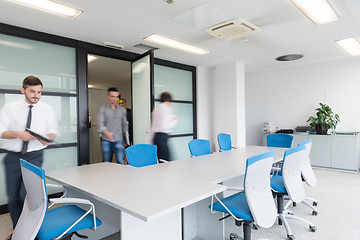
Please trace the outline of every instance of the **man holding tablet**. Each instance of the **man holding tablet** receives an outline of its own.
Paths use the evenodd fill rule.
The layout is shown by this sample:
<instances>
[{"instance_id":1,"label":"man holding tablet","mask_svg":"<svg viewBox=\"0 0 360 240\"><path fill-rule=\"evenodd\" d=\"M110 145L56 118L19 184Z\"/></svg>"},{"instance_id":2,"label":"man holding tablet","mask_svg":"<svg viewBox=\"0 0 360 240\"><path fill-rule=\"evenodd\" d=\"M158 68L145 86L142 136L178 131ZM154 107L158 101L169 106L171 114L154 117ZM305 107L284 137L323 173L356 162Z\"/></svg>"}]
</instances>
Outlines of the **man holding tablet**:
<instances>
[{"instance_id":1,"label":"man holding tablet","mask_svg":"<svg viewBox=\"0 0 360 240\"><path fill-rule=\"evenodd\" d=\"M24 95L24 99L6 103L2 108L0 112L0 137L7 140L2 148L7 151L4 161L6 174L6 189L8 197L8 206L14 229L21 213L26 193L21 175L20 162L21 158L37 166L41 167L43 160L43 151L55 137L57 133L57 121L52 107L42 102L39 102L42 92L43 85L40 79L34 76L29 76L24 79L21 91ZM34 136L30 131L41 136L45 137L44 139Z\"/></svg>"}]
</instances>

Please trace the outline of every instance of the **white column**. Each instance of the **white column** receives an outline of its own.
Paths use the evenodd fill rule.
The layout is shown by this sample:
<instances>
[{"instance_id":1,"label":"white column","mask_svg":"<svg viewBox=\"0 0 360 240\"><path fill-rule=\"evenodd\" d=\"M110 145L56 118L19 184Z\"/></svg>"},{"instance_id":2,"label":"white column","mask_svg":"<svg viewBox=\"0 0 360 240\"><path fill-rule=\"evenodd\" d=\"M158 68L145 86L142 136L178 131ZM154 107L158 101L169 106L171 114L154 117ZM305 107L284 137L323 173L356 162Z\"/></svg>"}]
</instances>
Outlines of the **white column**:
<instances>
[{"instance_id":1,"label":"white column","mask_svg":"<svg viewBox=\"0 0 360 240\"><path fill-rule=\"evenodd\" d=\"M214 148L214 144L212 140L214 138L213 133L213 103L214 105L213 98L213 75L214 70L206 67L198 66L197 69L197 137L199 138L211 140L212 148Z\"/></svg>"},{"instance_id":2,"label":"white column","mask_svg":"<svg viewBox=\"0 0 360 240\"><path fill-rule=\"evenodd\" d=\"M217 134L223 132L231 134L233 146L241 147L246 146L245 117L245 67L243 63L237 62L216 66L215 73L213 94L214 132L214 137L213 141L216 142L216 138Z\"/></svg>"}]
</instances>

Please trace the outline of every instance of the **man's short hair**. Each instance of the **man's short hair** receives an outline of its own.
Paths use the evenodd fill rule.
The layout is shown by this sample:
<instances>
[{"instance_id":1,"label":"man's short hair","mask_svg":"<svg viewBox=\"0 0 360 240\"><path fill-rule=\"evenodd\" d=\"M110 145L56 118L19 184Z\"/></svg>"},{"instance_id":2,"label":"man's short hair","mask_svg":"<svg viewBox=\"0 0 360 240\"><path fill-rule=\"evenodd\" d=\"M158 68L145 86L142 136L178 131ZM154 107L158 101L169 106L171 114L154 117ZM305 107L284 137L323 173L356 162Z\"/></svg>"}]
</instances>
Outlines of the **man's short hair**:
<instances>
[{"instance_id":1,"label":"man's short hair","mask_svg":"<svg viewBox=\"0 0 360 240\"><path fill-rule=\"evenodd\" d=\"M162 93L160 98L161 102L170 102L172 98L170 94L171 93L166 92L164 92Z\"/></svg>"},{"instance_id":2,"label":"man's short hair","mask_svg":"<svg viewBox=\"0 0 360 240\"><path fill-rule=\"evenodd\" d=\"M113 87L111 87L108 89L108 93L111 92L118 92L117 88Z\"/></svg>"},{"instance_id":3,"label":"man's short hair","mask_svg":"<svg viewBox=\"0 0 360 240\"><path fill-rule=\"evenodd\" d=\"M26 89L29 86L34 86L41 85L42 88L43 86L43 85L40 79L32 75L28 76L23 80L22 88Z\"/></svg>"}]
</instances>

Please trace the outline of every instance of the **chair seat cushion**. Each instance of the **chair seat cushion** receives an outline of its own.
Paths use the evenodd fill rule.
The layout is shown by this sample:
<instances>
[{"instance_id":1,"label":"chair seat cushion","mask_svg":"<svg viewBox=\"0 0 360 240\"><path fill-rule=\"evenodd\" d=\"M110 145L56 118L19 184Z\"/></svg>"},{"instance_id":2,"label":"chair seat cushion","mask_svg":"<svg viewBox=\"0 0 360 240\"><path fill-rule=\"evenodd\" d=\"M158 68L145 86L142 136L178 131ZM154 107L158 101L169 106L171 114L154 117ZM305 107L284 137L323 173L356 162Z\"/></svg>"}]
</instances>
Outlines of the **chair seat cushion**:
<instances>
[{"instance_id":1,"label":"chair seat cushion","mask_svg":"<svg viewBox=\"0 0 360 240\"><path fill-rule=\"evenodd\" d=\"M275 190L276 192L281 193L287 193L286 189L284 184L283 177L278 175L273 175L271 179L271 188Z\"/></svg>"},{"instance_id":2,"label":"chair seat cushion","mask_svg":"<svg viewBox=\"0 0 360 240\"><path fill-rule=\"evenodd\" d=\"M242 219L246 221L254 221L246 199L245 193L238 193L231 196L225 198L221 200L232 213L237 217ZM229 213L221 204L220 202L217 202L213 204L213 209L216 211L224 212L225 213Z\"/></svg>"},{"instance_id":3,"label":"chair seat cushion","mask_svg":"<svg viewBox=\"0 0 360 240\"><path fill-rule=\"evenodd\" d=\"M67 205L60 207L49 210L46 214L42 225L37 235L37 239L42 240L49 240L59 236L68 228L82 216L86 211L74 205ZM94 227L93 214L89 214L72 228L68 233L74 232L83 229ZM96 221L97 226L101 226L101 221L97 218Z\"/></svg>"}]
</instances>

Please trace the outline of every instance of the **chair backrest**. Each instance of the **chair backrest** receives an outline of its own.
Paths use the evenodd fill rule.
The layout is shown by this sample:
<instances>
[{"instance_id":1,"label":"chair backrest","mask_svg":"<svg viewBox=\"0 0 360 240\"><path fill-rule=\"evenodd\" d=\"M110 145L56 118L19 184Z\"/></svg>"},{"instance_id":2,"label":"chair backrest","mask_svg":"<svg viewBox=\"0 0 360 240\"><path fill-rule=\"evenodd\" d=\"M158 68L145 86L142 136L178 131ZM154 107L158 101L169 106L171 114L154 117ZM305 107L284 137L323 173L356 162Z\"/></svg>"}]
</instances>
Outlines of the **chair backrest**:
<instances>
[{"instance_id":1,"label":"chair backrest","mask_svg":"<svg viewBox=\"0 0 360 240\"><path fill-rule=\"evenodd\" d=\"M21 171L23 180L27 194L24 203L23 209L17 224L15 228L13 233L12 240L35 239L44 219L47 209L48 200L47 195L45 181L45 171L37 166L31 164L24 160L20 159Z\"/></svg>"},{"instance_id":2,"label":"chair backrest","mask_svg":"<svg viewBox=\"0 0 360 240\"><path fill-rule=\"evenodd\" d=\"M125 150L129 164L130 165L136 167L140 167L157 164L158 163L157 154L157 147L156 145L144 144L137 144L129 147L125 149Z\"/></svg>"},{"instance_id":3,"label":"chair backrest","mask_svg":"<svg viewBox=\"0 0 360 240\"><path fill-rule=\"evenodd\" d=\"M277 134L273 134L267 135L267 146L270 147L276 147L291 148L293 140L293 136L291 135L280 133L275 133Z\"/></svg>"},{"instance_id":4,"label":"chair backrest","mask_svg":"<svg viewBox=\"0 0 360 240\"><path fill-rule=\"evenodd\" d=\"M208 154L212 153L210 151L210 142L209 140L199 139L193 139L188 143L188 147L192 156L199 156Z\"/></svg>"},{"instance_id":5,"label":"chair backrest","mask_svg":"<svg viewBox=\"0 0 360 240\"><path fill-rule=\"evenodd\" d=\"M274 150L266 153L261 154L248 158L246 164L246 169L244 183L244 187L247 201L251 212L256 224L262 227L268 228L272 226L276 220L277 216L277 211L275 203L273 197L270 185L270 174L273 162L274 156Z\"/></svg>"},{"instance_id":6,"label":"chair backrest","mask_svg":"<svg viewBox=\"0 0 360 240\"><path fill-rule=\"evenodd\" d=\"M232 147L231 142L231 136L228 134L223 133L219 133L217 137L218 142L219 146L219 148L222 152L223 151L231 150Z\"/></svg>"},{"instance_id":7,"label":"chair backrest","mask_svg":"<svg viewBox=\"0 0 360 240\"><path fill-rule=\"evenodd\" d=\"M306 183L310 186L315 186L317 182L316 177L311 166L310 155L312 144L312 139L310 139L308 140L298 144L298 146L304 146L306 147L305 152L306 152L303 164L302 172L301 173Z\"/></svg>"},{"instance_id":8,"label":"chair backrest","mask_svg":"<svg viewBox=\"0 0 360 240\"><path fill-rule=\"evenodd\" d=\"M301 172L306 152L305 151L305 146L301 146L299 147L290 149L285 151L282 168L282 174L284 183L287 193L291 200L297 203L301 202L305 196L305 192L301 176Z\"/></svg>"}]
</instances>

